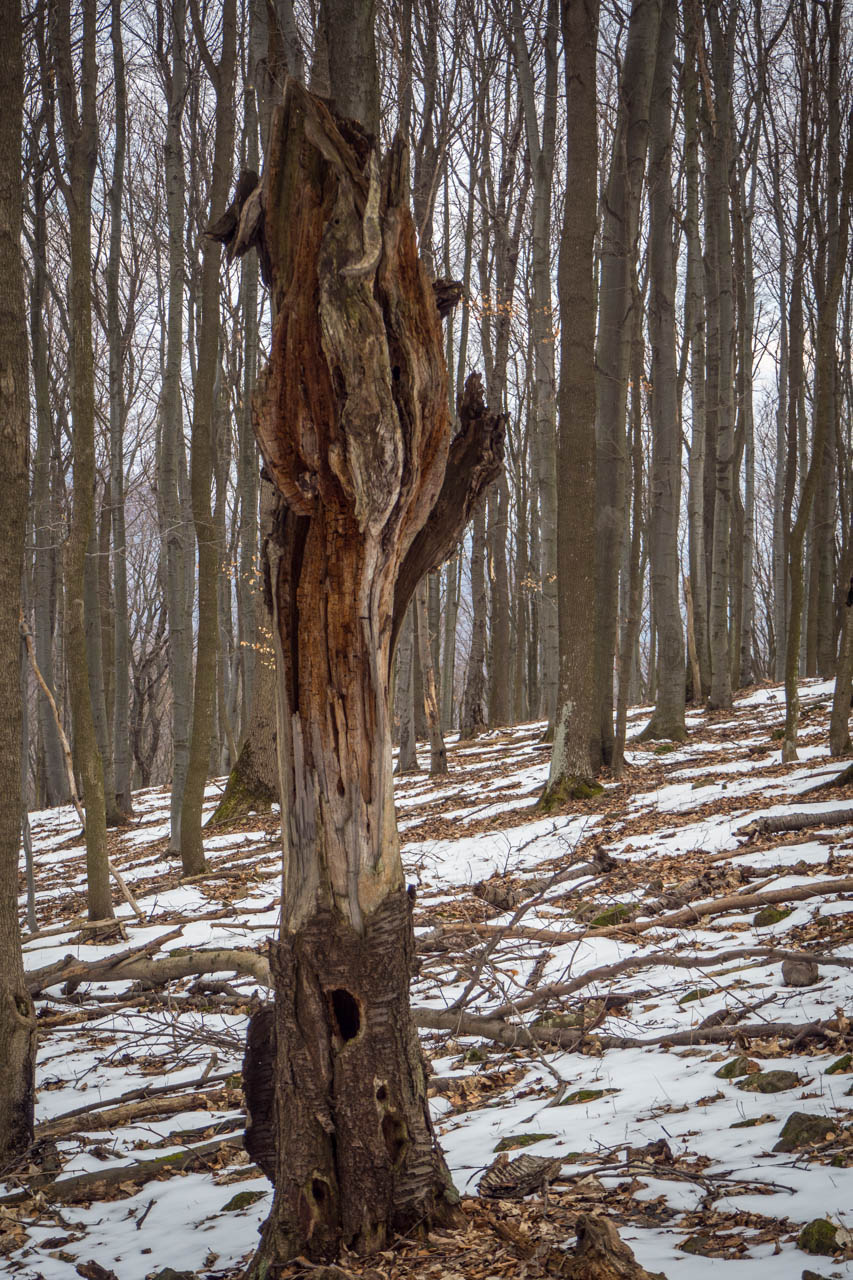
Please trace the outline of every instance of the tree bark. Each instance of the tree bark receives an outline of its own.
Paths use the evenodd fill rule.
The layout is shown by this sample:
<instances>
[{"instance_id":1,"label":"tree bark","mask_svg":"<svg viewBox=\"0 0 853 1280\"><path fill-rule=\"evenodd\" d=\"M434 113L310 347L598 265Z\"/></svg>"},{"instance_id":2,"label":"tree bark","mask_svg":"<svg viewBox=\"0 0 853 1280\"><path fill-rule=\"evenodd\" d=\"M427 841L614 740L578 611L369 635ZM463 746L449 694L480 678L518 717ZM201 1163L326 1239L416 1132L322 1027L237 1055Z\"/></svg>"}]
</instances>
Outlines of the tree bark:
<instances>
[{"instance_id":1,"label":"tree bark","mask_svg":"<svg viewBox=\"0 0 853 1280\"><path fill-rule=\"evenodd\" d=\"M536 93L519 0L512 0L513 41L533 183L531 239L532 331L534 362L533 455L539 507L539 570L542 586L541 632L541 691L544 715L553 727L557 700L559 657L557 579L556 397L555 348L551 286L551 212L557 108L559 6L556 0L547 0L542 41L545 73L542 89L543 112L540 124L536 108Z\"/></svg>"},{"instance_id":2,"label":"tree bark","mask_svg":"<svg viewBox=\"0 0 853 1280\"><path fill-rule=\"evenodd\" d=\"M272 1265L298 1255L328 1261L343 1245L358 1252L382 1248L392 1235L443 1218L454 1198L430 1125L422 1061L408 1002L412 957L411 902L405 893L393 807L389 697L394 617L401 619L412 593L399 595L398 576L443 492L451 436L443 336L431 284L419 258L408 201L405 148L397 141L380 169L373 141L352 121L338 118L291 79L275 115L260 201L262 257L268 264L276 308L270 359L255 396L255 426L262 455L283 500L269 552L278 679L278 727L284 864L281 937L270 953L275 980L276 1110L275 1200L248 1276L261 1277ZM420 561L411 567L414 583L436 564Z\"/></svg>"},{"instance_id":3,"label":"tree bark","mask_svg":"<svg viewBox=\"0 0 853 1280\"><path fill-rule=\"evenodd\" d=\"M122 45L120 0L111 0L111 35L115 89L115 116L112 177L110 191L110 247L107 274L107 306L109 358L110 434L110 496L113 560L115 676L113 722L114 803L119 811L129 815L132 811L129 718L130 689L129 626L124 480L124 438L125 400L123 387L122 338L119 311L119 287L126 136L127 101L124 54Z\"/></svg>"},{"instance_id":4,"label":"tree bark","mask_svg":"<svg viewBox=\"0 0 853 1280\"><path fill-rule=\"evenodd\" d=\"M472 740L486 729L486 719L484 705L485 687L484 664L486 644L486 582L484 564L486 538L485 533L485 512L482 504L475 512L472 533L470 572L472 607L472 629L460 719L460 740Z\"/></svg>"},{"instance_id":5,"label":"tree bark","mask_svg":"<svg viewBox=\"0 0 853 1280\"><path fill-rule=\"evenodd\" d=\"M594 675L595 627L595 417L596 413L594 244L596 227L598 147L596 105L596 66L599 13L599 0L566 0L562 9L567 105L573 128L567 162L567 188L573 196L565 202L558 271L561 341L559 398L557 551L560 673L554 741L544 803L590 793L597 767L596 736L597 703Z\"/></svg>"},{"instance_id":6,"label":"tree bark","mask_svg":"<svg viewBox=\"0 0 853 1280\"><path fill-rule=\"evenodd\" d=\"M599 698L599 762L610 765L614 749L613 698L618 608L618 584L624 538L627 483L626 401L632 322L631 260L636 254L640 200L648 134L649 105L660 21L660 0L635 0L632 8L619 87L619 105L604 206L599 275L600 310L595 365L598 377L596 419L597 456L596 473L596 682Z\"/></svg>"},{"instance_id":7,"label":"tree bark","mask_svg":"<svg viewBox=\"0 0 853 1280\"><path fill-rule=\"evenodd\" d=\"M414 647L415 643L414 608L413 603L407 611L401 630L397 653L397 677L395 687L395 695L399 718L399 747L396 773L402 775L418 772L419 767L416 748L414 702Z\"/></svg>"},{"instance_id":8,"label":"tree bark","mask_svg":"<svg viewBox=\"0 0 853 1280\"><path fill-rule=\"evenodd\" d=\"M3 501L0 508L0 650L4 655L0 685L3 713L0 719L0 783L5 802L0 807L0 1171L4 1169L32 1143L36 1038L34 1007L25 985L18 916L18 863L21 826L20 794L21 786L22 700L18 655L20 647L19 621L25 544L28 489L29 390L27 332L21 250L23 91L22 17L19 0L3 0L0 4L3 38L0 53L0 187L0 474L3 478Z\"/></svg>"},{"instance_id":9,"label":"tree bark","mask_svg":"<svg viewBox=\"0 0 853 1280\"><path fill-rule=\"evenodd\" d=\"M676 0L663 0L659 42L651 98L649 136L649 242L651 381L651 411L653 442L650 505L650 554L651 580L659 645L657 696L654 712L642 735L646 740L665 739L679 741L685 740L685 654L679 594L678 530L681 487L681 426L677 389L676 363L674 230L672 176L672 80L675 45Z\"/></svg>"},{"instance_id":10,"label":"tree bark","mask_svg":"<svg viewBox=\"0 0 853 1280\"><path fill-rule=\"evenodd\" d=\"M33 179L34 248L30 297L30 322L36 425L36 446L33 460L32 499L35 551L33 569L33 616L37 657L48 687L53 695L57 694L54 670L54 635L58 610L59 579L57 547L59 531L51 485L54 447L54 434L51 419L47 335L44 311L47 282L47 215L43 173L39 169ZM45 694L40 689L37 696L38 726L44 761L45 800L48 806L68 803L69 792L58 734Z\"/></svg>"},{"instance_id":11,"label":"tree bark","mask_svg":"<svg viewBox=\"0 0 853 1280\"><path fill-rule=\"evenodd\" d=\"M96 740L89 685L84 602L85 561L94 523L95 467L94 421L95 417L94 362L92 339L91 218L91 193L97 155L97 127L96 6L94 0L83 0L81 103L78 111L75 70L72 55L70 0L55 0L50 11L52 45L69 179L57 172L56 178L64 192L69 221L70 245L70 310L73 315L72 340L73 505L68 539L65 546L66 638L69 683L76 763L81 777L86 820L86 846L89 918L98 921L113 916L107 860L104 782L102 763Z\"/></svg>"},{"instance_id":12,"label":"tree bark","mask_svg":"<svg viewBox=\"0 0 853 1280\"><path fill-rule=\"evenodd\" d=\"M707 272L709 303L716 315L715 377L709 378L708 391L716 406L715 425L713 522L712 526L709 630L711 665L710 707L727 709L732 703L732 687L729 636L729 597L731 574L731 529L733 494L734 418L733 390L734 320L734 292L729 191L729 170L733 143L732 100L733 60L738 4L732 4L726 16L713 4L707 9L711 36L711 71L713 83L713 101L706 102L706 222L708 227Z\"/></svg>"},{"instance_id":13,"label":"tree bark","mask_svg":"<svg viewBox=\"0 0 853 1280\"><path fill-rule=\"evenodd\" d=\"M179 852L181 845L181 814L188 761L192 699L192 611L194 580L190 531L184 512L185 471L181 377L183 353L185 179L182 128L186 91L186 0L173 0L167 25L170 32L172 56L170 65L164 58L160 66L168 103L164 163L168 233L168 308L160 409L160 443L157 470L158 513L168 626L168 645L171 694L172 768L170 804L170 853Z\"/></svg>"},{"instance_id":14,"label":"tree bark","mask_svg":"<svg viewBox=\"0 0 853 1280\"><path fill-rule=\"evenodd\" d=\"M190 490L198 553L198 620L191 737L180 823L180 852L184 875L199 874L205 867L201 823L204 792L208 771L216 692L218 555L215 524L211 504L215 446L214 432L215 394L220 327L219 252L217 244L206 236L202 250L201 305L191 438ZM220 217L226 208L235 130L234 83L236 60L236 0L224 0L220 60L215 64L206 44L196 0L190 0L194 32L216 95L216 120L209 206L212 220Z\"/></svg>"},{"instance_id":15,"label":"tree bark","mask_svg":"<svg viewBox=\"0 0 853 1280\"><path fill-rule=\"evenodd\" d=\"M418 639L423 682L424 704L430 748L430 776L442 775L448 772L446 749L442 735L433 661L429 640L429 630L427 616L426 584L422 580L415 592L415 604L418 621Z\"/></svg>"}]
</instances>

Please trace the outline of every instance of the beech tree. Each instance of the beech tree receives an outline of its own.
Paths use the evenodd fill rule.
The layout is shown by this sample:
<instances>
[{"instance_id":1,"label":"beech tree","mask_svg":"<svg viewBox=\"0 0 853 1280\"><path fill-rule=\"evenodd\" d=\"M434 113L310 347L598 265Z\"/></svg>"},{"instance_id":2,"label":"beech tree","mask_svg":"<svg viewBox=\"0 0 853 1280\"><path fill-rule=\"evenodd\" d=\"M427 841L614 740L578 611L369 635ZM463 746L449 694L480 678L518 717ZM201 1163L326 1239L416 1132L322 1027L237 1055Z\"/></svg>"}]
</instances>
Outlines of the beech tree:
<instances>
[{"instance_id":1,"label":"beech tree","mask_svg":"<svg viewBox=\"0 0 853 1280\"><path fill-rule=\"evenodd\" d=\"M21 258L22 199L21 160L23 86L22 19L19 0L3 0L0 11L4 34L0 55L0 215L0 472L4 479L4 499L0 507L0 537L4 551L0 561L0 645L6 657L0 678L4 713L0 720L0 776L6 801L0 809L0 1170L21 1153L32 1143L36 1035L33 1005L24 980L18 917L18 861L20 834L20 809L12 799L20 786L21 734L21 688L18 664L13 657L20 647L19 622L26 525L29 398L25 302Z\"/></svg>"},{"instance_id":2,"label":"beech tree","mask_svg":"<svg viewBox=\"0 0 853 1280\"><path fill-rule=\"evenodd\" d=\"M372 0L326 2L322 13L328 48L332 109L290 78L272 123L263 181L244 203L232 252L257 244L274 299L270 360L255 393L254 423L262 455L281 499L267 547L276 662L283 854L282 931L271 952L276 1007L250 1030L245 1076L251 1122L247 1144L275 1183L275 1198L249 1276L262 1277L273 1264L297 1255L328 1259L343 1245L362 1252L382 1247L391 1234L452 1215L455 1198L430 1122L422 1056L408 1006L414 937L394 817L389 696L393 643L416 586L454 547L478 496L499 471L503 421L485 410L479 380L469 378L453 443L441 320L410 215L407 151L400 137L381 161L377 146L378 102ZM273 1109L269 1085L269 1052L275 1052Z\"/></svg>"}]
</instances>

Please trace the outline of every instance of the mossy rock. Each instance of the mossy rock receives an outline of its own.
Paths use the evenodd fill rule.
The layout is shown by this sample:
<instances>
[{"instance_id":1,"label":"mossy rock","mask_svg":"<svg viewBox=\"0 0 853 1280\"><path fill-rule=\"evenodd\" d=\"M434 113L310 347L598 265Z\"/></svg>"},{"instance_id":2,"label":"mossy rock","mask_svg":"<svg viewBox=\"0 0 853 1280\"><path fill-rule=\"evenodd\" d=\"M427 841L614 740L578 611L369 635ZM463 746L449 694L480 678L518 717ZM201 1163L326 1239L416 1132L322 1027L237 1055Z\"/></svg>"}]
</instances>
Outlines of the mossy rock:
<instances>
[{"instance_id":1,"label":"mossy rock","mask_svg":"<svg viewBox=\"0 0 853 1280\"><path fill-rule=\"evenodd\" d=\"M221 1212L237 1212L248 1208L262 1199L269 1193L265 1191L257 1191L247 1190L238 1193L229 1200L222 1208Z\"/></svg>"},{"instance_id":2,"label":"mossy rock","mask_svg":"<svg viewBox=\"0 0 853 1280\"><path fill-rule=\"evenodd\" d=\"M654 748L653 753L657 756L667 755L677 750L679 744L673 742L668 743L664 743Z\"/></svg>"},{"instance_id":3,"label":"mossy rock","mask_svg":"<svg viewBox=\"0 0 853 1280\"><path fill-rule=\"evenodd\" d=\"M734 1079L750 1075L757 1074L760 1070L759 1064L744 1055L739 1055L723 1065L714 1073L715 1077L723 1079Z\"/></svg>"},{"instance_id":4,"label":"mossy rock","mask_svg":"<svg viewBox=\"0 0 853 1280\"><path fill-rule=\"evenodd\" d=\"M831 1133L836 1131L838 1127L836 1122L825 1116L817 1116L799 1112L795 1112L790 1115L782 1129L779 1140L773 1148L773 1152L782 1153L792 1152L822 1141Z\"/></svg>"},{"instance_id":5,"label":"mossy rock","mask_svg":"<svg viewBox=\"0 0 853 1280\"><path fill-rule=\"evenodd\" d=\"M780 741L784 739L785 733L784 725L773 730L770 735L772 741Z\"/></svg>"},{"instance_id":6,"label":"mossy rock","mask_svg":"<svg viewBox=\"0 0 853 1280\"><path fill-rule=\"evenodd\" d=\"M584 1089L582 1088L571 1093L563 1098L560 1105L576 1105L585 1103L596 1100L613 1093L617 1092L617 1090L607 1089Z\"/></svg>"},{"instance_id":7,"label":"mossy rock","mask_svg":"<svg viewBox=\"0 0 853 1280\"><path fill-rule=\"evenodd\" d=\"M826 1069L825 1074L838 1074L851 1072L851 1062L853 1062L853 1055L847 1053L840 1058Z\"/></svg>"},{"instance_id":8,"label":"mossy rock","mask_svg":"<svg viewBox=\"0 0 853 1280\"><path fill-rule=\"evenodd\" d=\"M712 989L701 988L696 988L684 994L678 1001L678 1005L685 1005L708 997L714 994Z\"/></svg>"},{"instance_id":9,"label":"mossy rock","mask_svg":"<svg viewBox=\"0 0 853 1280\"><path fill-rule=\"evenodd\" d=\"M773 1122L777 1119L774 1114L765 1113L760 1116L747 1119L732 1123L729 1128L738 1129L756 1127L763 1124Z\"/></svg>"},{"instance_id":10,"label":"mossy rock","mask_svg":"<svg viewBox=\"0 0 853 1280\"><path fill-rule=\"evenodd\" d=\"M480 1047L472 1046L465 1050L463 1057L463 1062L471 1064L479 1064L488 1061L488 1056Z\"/></svg>"},{"instance_id":11,"label":"mossy rock","mask_svg":"<svg viewBox=\"0 0 853 1280\"><path fill-rule=\"evenodd\" d=\"M832 1256L839 1250L836 1241L836 1226L826 1219L815 1219L803 1228L798 1238L798 1247L803 1251L813 1255Z\"/></svg>"},{"instance_id":12,"label":"mossy rock","mask_svg":"<svg viewBox=\"0 0 853 1280\"><path fill-rule=\"evenodd\" d=\"M770 1070L747 1076L738 1082L736 1087L743 1091L766 1094L780 1092L798 1087L801 1083L801 1079L796 1072L784 1070Z\"/></svg>"},{"instance_id":13,"label":"mossy rock","mask_svg":"<svg viewBox=\"0 0 853 1280\"><path fill-rule=\"evenodd\" d=\"M636 909L628 904L617 904L592 918L590 923L593 928L601 928L610 927L632 920Z\"/></svg>"},{"instance_id":14,"label":"mossy rock","mask_svg":"<svg viewBox=\"0 0 853 1280\"><path fill-rule=\"evenodd\" d=\"M493 1150L497 1153L530 1146L543 1141L556 1138L558 1135L551 1133L534 1133L511 1135L500 1140Z\"/></svg>"},{"instance_id":15,"label":"mossy rock","mask_svg":"<svg viewBox=\"0 0 853 1280\"><path fill-rule=\"evenodd\" d=\"M752 922L755 927L766 927L774 925L785 919L792 914L792 908L777 908L773 906L768 906L761 909L754 915Z\"/></svg>"},{"instance_id":16,"label":"mossy rock","mask_svg":"<svg viewBox=\"0 0 853 1280\"><path fill-rule=\"evenodd\" d=\"M685 1253L696 1256L714 1256L719 1248L719 1237L706 1233L699 1233L686 1239L678 1245L678 1249Z\"/></svg>"}]
</instances>

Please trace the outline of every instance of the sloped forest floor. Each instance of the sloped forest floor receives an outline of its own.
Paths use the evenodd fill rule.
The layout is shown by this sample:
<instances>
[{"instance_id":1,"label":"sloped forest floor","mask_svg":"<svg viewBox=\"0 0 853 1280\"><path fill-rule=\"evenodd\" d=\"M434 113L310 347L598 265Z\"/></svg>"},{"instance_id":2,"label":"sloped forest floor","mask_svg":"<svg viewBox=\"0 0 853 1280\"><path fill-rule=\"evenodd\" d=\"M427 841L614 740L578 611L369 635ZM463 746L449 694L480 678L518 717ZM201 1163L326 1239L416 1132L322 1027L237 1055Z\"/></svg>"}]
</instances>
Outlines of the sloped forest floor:
<instances>
[{"instance_id":1,"label":"sloped forest floor","mask_svg":"<svg viewBox=\"0 0 853 1280\"><path fill-rule=\"evenodd\" d=\"M430 1089L440 1139L463 1202L463 1225L340 1267L367 1280L488 1279L558 1275L579 1213L605 1211L643 1267L687 1280L853 1275L853 1072L853 999L853 792L845 787L808 794L840 771L826 747L832 687L805 682L799 763L779 764L784 702L780 687L756 688L724 715L689 714L685 745L630 743L625 779L593 801L545 815L536 808L550 758L538 724L449 745L449 776L399 779L398 816L408 881L415 886L420 969L411 994L431 1068ZM135 826L112 835L112 859L144 912L144 921L116 894L121 931L93 939L85 932L84 849L72 809L32 814L39 933L24 942L40 1026L36 1145L27 1161L0 1181L0 1274L45 1280L142 1280L167 1268L210 1280L237 1277L271 1204L271 1186L242 1150L241 1062L247 1017L267 995L264 948L277 923L280 859L277 817L258 817L204 841L211 873L184 883L167 855L168 794L153 790L135 795ZM838 1228L825 1256L812 1257L797 1244L803 1226L820 1216ZM296 1262L288 1274L310 1277L313 1268ZM637 709L628 736L645 723Z\"/></svg>"}]
</instances>

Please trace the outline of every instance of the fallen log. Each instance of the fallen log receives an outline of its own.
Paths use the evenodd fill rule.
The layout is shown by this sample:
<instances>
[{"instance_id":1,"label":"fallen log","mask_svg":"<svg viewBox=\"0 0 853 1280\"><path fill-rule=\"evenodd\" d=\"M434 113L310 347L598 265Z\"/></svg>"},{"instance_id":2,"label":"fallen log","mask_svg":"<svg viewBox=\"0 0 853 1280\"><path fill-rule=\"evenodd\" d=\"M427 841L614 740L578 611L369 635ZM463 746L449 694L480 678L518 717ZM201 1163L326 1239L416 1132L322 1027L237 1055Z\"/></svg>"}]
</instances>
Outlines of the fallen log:
<instances>
[{"instance_id":1,"label":"fallen log","mask_svg":"<svg viewBox=\"0 0 853 1280\"><path fill-rule=\"evenodd\" d=\"M207 1169L209 1164L206 1158L227 1150L242 1151L243 1141L241 1136L214 1140L171 1155L136 1162L129 1165L113 1166L62 1179L31 1189L22 1189L0 1198L0 1205L20 1203L38 1195L48 1202L72 1202L98 1199L100 1188L114 1187L123 1183L140 1184L167 1170L184 1172Z\"/></svg>"},{"instance_id":2,"label":"fallen log","mask_svg":"<svg viewBox=\"0 0 853 1280\"><path fill-rule=\"evenodd\" d=\"M499 926L474 922L440 927L418 941L427 945L438 940L445 934L464 931L487 937L496 935L500 937L519 938L559 944L600 937L616 937L627 940L653 929L674 928L696 923L701 919L733 910L742 911L790 901L799 901L835 893L853 893L853 877L830 880L821 880L812 884L756 893L733 895L724 898L702 901L666 915L594 929L579 929L567 931L522 927Z\"/></svg>"},{"instance_id":3,"label":"fallen log","mask_svg":"<svg viewBox=\"0 0 853 1280\"><path fill-rule=\"evenodd\" d=\"M832 810L792 812L781 815L762 817L739 829L738 835L745 835L750 839L767 834L776 834L794 832L821 826L842 826L853 825L853 808L846 807Z\"/></svg>"},{"instance_id":4,"label":"fallen log","mask_svg":"<svg viewBox=\"0 0 853 1280\"><path fill-rule=\"evenodd\" d=\"M573 1050L589 1039L589 1029L553 1028L506 1022L500 1019L460 1013L453 1011L415 1008L412 1012L418 1026L423 1029L444 1030L456 1035L470 1035L494 1041L508 1047L521 1047L533 1043ZM649 1048L665 1046L685 1046L709 1043L724 1043L741 1038L746 1039L780 1038L793 1039L819 1038L834 1043L838 1038L838 1028L821 1021L801 1024L763 1022L754 1024L695 1027L685 1031L664 1033L652 1038L616 1036L595 1032L595 1041L603 1049L620 1048Z\"/></svg>"},{"instance_id":5,"label":"fallen log","mask_svg":"<svg viewBox=\"0 0 853 1280\"><path fill-rule=\"evenodd\" d=\"M137 980L157 986L177 979L213 972L230 972L255 978L264 988L272 985L267 957L248 949L211 949L170 954L156 960L145 955L129 956L117 956L86 962L69 959L63 964L27 974L27 984L31 994L35 995L60 981L74 983Z\"/></svg>"}]
</instances>

